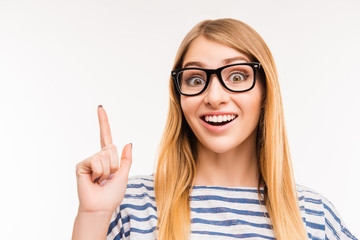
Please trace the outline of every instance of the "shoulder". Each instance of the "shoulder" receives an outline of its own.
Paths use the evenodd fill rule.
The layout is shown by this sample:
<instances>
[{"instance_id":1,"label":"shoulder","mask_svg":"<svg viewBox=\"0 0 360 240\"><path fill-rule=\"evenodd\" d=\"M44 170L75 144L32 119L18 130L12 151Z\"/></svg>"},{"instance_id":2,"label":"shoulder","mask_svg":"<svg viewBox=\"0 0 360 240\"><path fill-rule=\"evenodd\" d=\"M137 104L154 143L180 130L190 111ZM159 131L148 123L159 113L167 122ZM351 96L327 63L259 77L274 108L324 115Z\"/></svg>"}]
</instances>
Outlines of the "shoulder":
<instances>
[{"instance_id":1,"label":"shoulder","mask_svg":"<svg viewBox=\"0 0 360 240\"><path fill-rule=\"evenodd\" d=\"M314 204L313 207L319 209L319 208L323 209L325 203L326 206L331 205L329 206L333 207L333 204L323 195L317 191L312 188L300 184L296 184L298 197L300 203L312 203Z\"/></svg>"},{"instance_id":2,"label":"shoulder","mask_svg":"<svg viewBox=\"0 0 360 240\"><path fill-rule=\"evenodd\" d=\"M327 238L332 239L356 239L350 232L347 228L339 213L333 203L329 199L319 192L310 187L299 184L296 184L299 203L300 211L302 216L308 232L312 232L316 233L323 232Z\"/></svg>"},{"instance_id":3,"label":"shoulder","mask_svg":"<svg viewBox=\"0 0 360 240\"><path fill-rule=\"evenodd\" d=\"M128 178L127 187L124 198L122 204L125 204L130 201L130 202L136 199L137 201L141 200L143 201L147 201L151 200L151 202L155 202L154 183L153 179L153 175L134 175L136 176L131 176Z\"/></svg>"},{"instance_id":4,"label":"shoulder","mask_svg":"<svg viewBox=\"0 0 360 240\"><path fill-rule=\"evenodd\" d=\"M326 197L322 194L316 190L307 186L296 184L297 188L297 192L299 200L299 202L303 204L304 207L311 207L311 209L316 210L320 210L324 212L324 216L329 216L331 215L334 219L338 219L339 215L335 207L331 201Z\"/></svg>"},{"instance_id":5,"label":"shoulder","mask_svg":"<svg viewBox=\"0 0 360 240\"><path fill-rule=\"evenodd\" d=\"M128 178L127 187L130 188L141 188L141 187L146 189L153 190L153 185L154 183L153 176L152 174L150 175L137 175L131 176Z\"/></svg>"}]
</instances>

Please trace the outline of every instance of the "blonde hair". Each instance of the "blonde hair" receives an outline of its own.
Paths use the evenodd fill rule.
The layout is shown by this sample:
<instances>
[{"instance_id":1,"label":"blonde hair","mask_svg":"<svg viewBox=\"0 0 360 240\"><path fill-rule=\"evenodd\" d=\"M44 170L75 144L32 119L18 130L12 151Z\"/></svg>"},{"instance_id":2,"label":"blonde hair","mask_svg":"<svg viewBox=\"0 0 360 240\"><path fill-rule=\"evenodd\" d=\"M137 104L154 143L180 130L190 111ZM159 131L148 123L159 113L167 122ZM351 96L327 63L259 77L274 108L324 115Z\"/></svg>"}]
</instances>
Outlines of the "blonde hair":
<instances>
[{"instance_id":1,"label":"blonde hair","mask_svg":"<svg viewBox=\"0 0 360 240\"><path fill-rule=\"evenodd\" d=\"M258 192L259 199L264 200L273 228L276 239L282 240L289 239L308 239L306 231L299 210L298 199L290 155L284 120L283 107L275 62L269 49L258 33L245 23L232 19L219 19L215 20L204 20L191 29L182 42L177 53L173 69L180 68L182 64L183 58L192 41L199 36L203 36L210 40L229 46L248 56L250 60L260 62L262 66L261 79L265 87L265 99L258 126L257 144L258 168L259 173ZM158 217L157 230L159 240L182 240L189 239L190 233L190 210L189 195L194 183L194 178L196 171L196 144L197 140L182 114L180 103L180 97L170 77L170 99L168 116L159 151L154 183ZM260 184L264 184L264 198L260 193Z\"/></svg>"}]
</instances>

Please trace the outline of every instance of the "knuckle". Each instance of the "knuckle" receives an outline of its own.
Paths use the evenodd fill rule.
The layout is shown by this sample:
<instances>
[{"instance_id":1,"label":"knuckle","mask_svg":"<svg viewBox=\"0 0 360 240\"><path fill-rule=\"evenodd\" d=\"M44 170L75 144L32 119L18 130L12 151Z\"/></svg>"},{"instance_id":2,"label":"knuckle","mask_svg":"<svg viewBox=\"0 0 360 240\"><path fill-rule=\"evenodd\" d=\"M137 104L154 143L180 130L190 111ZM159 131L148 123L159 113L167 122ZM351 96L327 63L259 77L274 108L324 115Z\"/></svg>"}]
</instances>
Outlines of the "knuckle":
<instances>
[{"instance_id":1,"label":"knuckle","mask_svg":"<svg viewBox=\"0 0 360 240\"><path fill-rule=\"evenodd\" d=\"M102 150L115 151L117 151L117 149L116 145L112 143L113 144L110 144L104 147Z\"/></svg>"},{"instance_id":2,"label":"knuckle","mask_svg":"<svg viewBox=\"0 0 360 240\"><path fill-rule=\"evenodd\" d=\"M108 159L106 159L102 161L102 164L103 168L110 169L110 163Z\"/></svg>"},{"instance_id":3,"label":"knuckle","mask_svg":"<svg viewBox=\"0 0 360 240\"><path fill-rule=\"evenodd\" d=\"M90 162L92 165L98 162L100 159L98 155L99 154L96 154L92 156L90 160Z\"/></svg>"},{"instance_id":4,"label":"knuckle","mask_svg":"<svg viewBox=\"0 0 360 240\"><path fill-rule=\"evenodd\" d=\"M106 150L101 150L100 155L101 153L102 158L107 159L111 156L110 155L109 151L105 149Z\"/></svg>"},{"instance_id":5,"label":"knuckle","mask_svg":"<svg viewBox=\"0 0 360 240\"><path fill-rule=\"evenodd\" d=\"M103 167L103 172L102 173L105 177L106 179L110 173L111 172L109 167L105 167L104 169Z\"/></svg>"},{"instance_id":6,"label":"knuckle","mask_svg":"<svg viewBox=\"0 0 360 240\"><path fill-rule=\"evenodd\" d=\"M102 174L106 177L108 177L108 176L110 173L110 169L108 168L106 169L104 169Z\"/></svg>"},{"instance_id":7,"label":"knuckle","mask_svg":"<svg viewBox=\"0 0 360 240\"><path fill-rule=\"evenodd\" d=\"M111 143L110 148L112 151L117 151L117 149L116 145L112 144Z\"/></svg>"},{"instance_id":8,"label":"knuckle","mask_svg":"<svg viewBox=\"0 0 360 240\"><path fill-rule=\"evenodd\" d=\"M103 172L102 169L96 168L97 169L92 169L92 173L96 175L102 175Z\"/></svg>"},{"instance_id":9,"label":"knuckle","mask_svg":"<svg viewBox=\"0 0 360 240\"><path fill-rule=\"evenodd\" d=\"M101 155L101 151L100 151L96 153L92 156L92 158L99 159Z\"/></svg>"},{"instance_id":10,"label":"knuckle","mask_svg":"<svg viewBox=\"0 0 360 240\"><path fill-rule=\"evenodd\" d=\"M100 164L98 163L100 163L99 158L93 157L95 158L92 158L90 163L91 165L91 169L93 173L100 174L102 173L102 169Z\"/></svg>"},{"instance_id":11,"label":"knuckle","mask_svg":"<svg viewBox=\"0 0 360 240\"><path fill-rule=\"evenodd\" d=\"M79 175L81 169L80 164L81 163L77 163L76 168L75 166L75 171L76 175Z\"/></svg>"},{"instance_id":12,"label":"knuckle","mask_svg":"<svg viewBox=\"0 0 360 240\"><path fill-rule=\"evenodd\" d=\"M83 170L88 168L90 163L91 157L89 157L77 163L75 167L76 174L78 174L83 171Z\"/></svg>"},{"instance_id":13,"label":"knuckle","mask_svg":"<svg viewBox=\"0 0 360 240\"><path fill-rule=\"evenodd\" d=\"M75 168L77 172L80 167L80 163L81 162L77 163L75 167Z\"/></svg>"}]
</instances>

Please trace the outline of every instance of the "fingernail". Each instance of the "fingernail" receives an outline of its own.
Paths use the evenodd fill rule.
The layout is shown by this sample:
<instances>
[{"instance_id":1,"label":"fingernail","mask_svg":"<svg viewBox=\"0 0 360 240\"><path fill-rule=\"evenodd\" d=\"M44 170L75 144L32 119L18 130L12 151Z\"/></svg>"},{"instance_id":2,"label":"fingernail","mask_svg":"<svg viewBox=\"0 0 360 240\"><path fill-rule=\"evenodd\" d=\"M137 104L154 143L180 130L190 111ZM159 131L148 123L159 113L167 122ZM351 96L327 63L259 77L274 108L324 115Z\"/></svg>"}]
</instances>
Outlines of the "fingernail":
<instances>
[{"instance_id":1,"label":"fingernail","mask_svg":"<svg viewBox=\"0 0 360 240\"><path fill-rule=\"evenodd\" d=\"M111 173L108 178L108 180L111 180L113 178L114 174L115 173Z\"/></svg>"},{"instance_id":2,"label":"fingernail","mask_svg":"<svg viewBox=\"0 0 360 240\"><path fill-rule=\"evenodd\" d=\"M98 108L102 107L100 108L104 107L102 105L98 105Z\"/></svg>"},{"instance_id":3,"label":"fingernail","mask_svg":"<svg viewBox=\"0 0 360 240\"><path fill-rule=\"evenodd\" d=\"M100 182L100 186L103 186L106 182L108 180L105 179Z\"/></svg>"}]
</instances>

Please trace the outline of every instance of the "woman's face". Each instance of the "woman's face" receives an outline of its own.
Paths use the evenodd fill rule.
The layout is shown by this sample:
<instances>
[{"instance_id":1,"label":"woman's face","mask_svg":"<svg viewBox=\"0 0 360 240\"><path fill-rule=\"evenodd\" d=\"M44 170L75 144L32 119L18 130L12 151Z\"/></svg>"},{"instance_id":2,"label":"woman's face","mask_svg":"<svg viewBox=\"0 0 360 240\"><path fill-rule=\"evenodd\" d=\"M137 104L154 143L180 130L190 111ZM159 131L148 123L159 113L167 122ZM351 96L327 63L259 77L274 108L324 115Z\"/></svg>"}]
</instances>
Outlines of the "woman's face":
<instances>
[{"instance_id":1,"label":"woman's face","mask_svg":"<svg viewBox=\"0 0 360 240\"><path fill-rule=\"evenodd\" d=\"M216 153L225 153L238 147L252 136L256 136L256 128L258 123L264 90L262 85L257 77L254 88L246 92L237 93L226 90L221 84L217 76L212 74L210 84L204 92L196 96L185 96L181 95L181 106L186 119L191 128L201 144L207 149ZM235 63L250 62L247 56L228 46L209 40L202 36L200 36L193 41L184 57L183 63L182 67L197 67L215 69L227 65ZM233 120L224 125L217 126L205 121L215 117L213 116L224 118L228 120L236 116Z\"/></svg>"}]
</instances>

